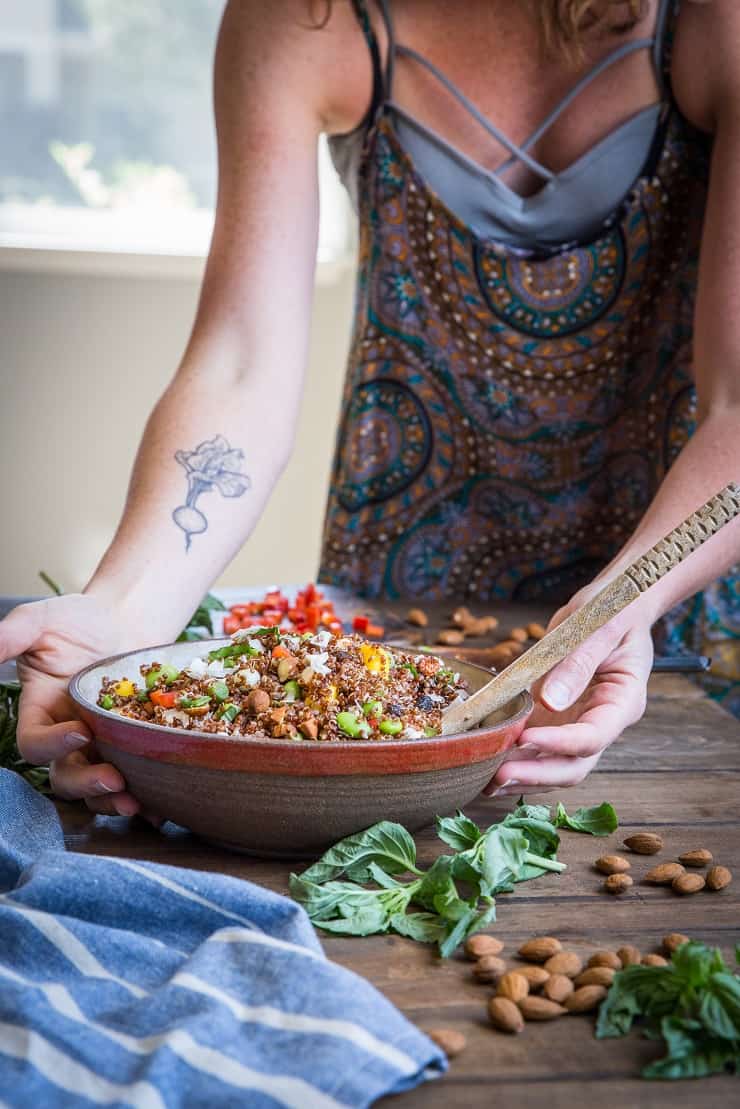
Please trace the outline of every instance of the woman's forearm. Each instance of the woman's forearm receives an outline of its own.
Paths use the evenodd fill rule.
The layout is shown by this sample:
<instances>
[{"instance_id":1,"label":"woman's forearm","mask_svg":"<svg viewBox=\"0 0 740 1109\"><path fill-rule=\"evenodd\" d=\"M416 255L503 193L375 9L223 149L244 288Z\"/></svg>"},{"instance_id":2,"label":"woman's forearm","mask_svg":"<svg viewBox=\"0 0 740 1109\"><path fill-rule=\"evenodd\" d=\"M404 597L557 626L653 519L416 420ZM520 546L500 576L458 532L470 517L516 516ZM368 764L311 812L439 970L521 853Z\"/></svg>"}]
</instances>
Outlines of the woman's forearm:
<instances>
[{"instance_id":1,"label":"woman's forearm","mask_svg":"<svg viewBox=\"0 0 740 1109\"><path fill-rule=\"evenodd\" d=\"M136 640L164 641L176 637L199 601L251 532L289 455L299 398L297 385L289 397L277 388L273 375L256 371L228 383L221 375L183 369L167 389L149 419L132 474L124 514L115 537L86 590L109 603Z\"/></svg>"},{"instance_id":2,"label":"woman's forearm","mask_svg":"<svg viewBox=\"0 0 740 1109\"><path fill-rule=\"evenodd\" d=\"M596 582L613 578L727 484L740 479L740 409L729 406L723 410L712 412L706 417L669 471L648 510L630 539L599 577ZM696 592L718 577L740 558L740 518L731 522L635 602L652 622L682 600Z\"/></svg>"}]
</instances>

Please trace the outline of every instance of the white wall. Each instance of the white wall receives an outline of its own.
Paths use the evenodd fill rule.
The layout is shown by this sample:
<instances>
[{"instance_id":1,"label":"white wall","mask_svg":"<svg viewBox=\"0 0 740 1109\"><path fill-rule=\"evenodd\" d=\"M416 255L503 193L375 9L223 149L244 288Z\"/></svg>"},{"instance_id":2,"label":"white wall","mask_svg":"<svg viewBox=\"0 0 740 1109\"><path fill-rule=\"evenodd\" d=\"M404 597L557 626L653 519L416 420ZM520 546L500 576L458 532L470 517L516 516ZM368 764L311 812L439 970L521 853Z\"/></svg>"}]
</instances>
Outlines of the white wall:
<instances>
[{"instance_id":1,"label":"white wall","mask_svg":"<svg viewBox=\"0 0 740 1109\"><path fill-rule=\"evenodd\" d=\"M45 569L69 591L82 587L111 538L123 504L129 472L147 413L178 362L192 322L199 282L193 277L78 275L3 270L0 258L0 594L32 594L44 591L36 572ZM295 453L255 533L221 579L222 586L304 581L316 573L324 503L349 332L353 287L352 275L346 272L338 281L317 287L309 374ZM289 513L292 535L301 535L301 543L284 544L284 522Z\"/></svg>"}]
</instances>

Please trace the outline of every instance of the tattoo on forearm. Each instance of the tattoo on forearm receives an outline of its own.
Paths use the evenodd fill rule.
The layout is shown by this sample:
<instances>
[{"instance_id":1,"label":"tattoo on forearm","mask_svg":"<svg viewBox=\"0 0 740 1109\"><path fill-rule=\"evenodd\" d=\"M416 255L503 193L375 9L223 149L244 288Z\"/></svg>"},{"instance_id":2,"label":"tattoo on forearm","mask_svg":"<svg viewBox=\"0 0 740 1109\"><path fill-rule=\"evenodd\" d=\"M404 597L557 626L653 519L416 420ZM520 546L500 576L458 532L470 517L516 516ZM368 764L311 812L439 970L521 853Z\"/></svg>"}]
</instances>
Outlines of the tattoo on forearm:
<instances>
[{"instance_id":1,"label":"tattoo on forearm","mask_svg":"<svg viewBox=\"0 0 740 1109\"><path fill-rule=\"evenodd\" d=\"M185 503L172 510L172 517L176 525L186 534L186 552L190 548L192 536L207 531L209 521L196 504L199 497L215 488L225 497L233 498L242 496L250 486L250 478L243 471L244 455L242 450L233 448L223 436L219 435L209 441L204 441L192 451L176 451L175 460L183 466L187 474L188 490Z\"/></svg>"}]
</instances>

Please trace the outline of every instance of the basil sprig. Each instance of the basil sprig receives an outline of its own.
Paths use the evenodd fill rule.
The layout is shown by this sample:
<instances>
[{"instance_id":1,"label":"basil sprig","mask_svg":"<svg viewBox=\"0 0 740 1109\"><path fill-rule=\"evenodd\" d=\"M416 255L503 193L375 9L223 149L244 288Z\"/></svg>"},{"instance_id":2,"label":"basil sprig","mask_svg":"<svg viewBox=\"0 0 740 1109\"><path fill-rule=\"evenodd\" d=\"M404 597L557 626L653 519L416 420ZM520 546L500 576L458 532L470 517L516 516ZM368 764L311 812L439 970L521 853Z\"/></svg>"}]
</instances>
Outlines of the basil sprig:
<instances>
[{"instance_id":1,"label":"basil sprig","mask_svg":"<svg viewBox=\"0 0 740 1109\"><path fill-rule=\"evenodd\" d=\"M668 965L657 967L633 965L618 972L600 1009L596 1032L598 1038L618 1037L626 1034L637 1019L642 1021L645 1035L649 1038L663 1041L666 1051L664 1056L643 1068L642 1077L656 1079L694 1078L729 1071L740 1072L740 980L725 964L720 951L696 942L687 942L677 949ZM736 949L736 960L740 963L740 949Z\"/></svg>"},{"instance_id":2,"label":"basil sprig","mask_svg":"<svg viewBox=\"0 0 740 1109\"><path fill-rule=\"evenodd\" d=\"M437 818L437 836L456 853L440 855L426 872L418 869L414 839L400 824L384 821L338 842L301 875L290 875L290 894L304 906L315 926L323 930L344 935L369 935L391 931L422 942L437 943L442 957L449 956L466 938L495 920L495 894L512 891L517 883L567 868L556 859L560 839L548 807L519 804L504 820L484 830L460 811L453 817ZM595 810L579 810L569 827L588 832L603 825Z\"/></svg>"}]
</instances>

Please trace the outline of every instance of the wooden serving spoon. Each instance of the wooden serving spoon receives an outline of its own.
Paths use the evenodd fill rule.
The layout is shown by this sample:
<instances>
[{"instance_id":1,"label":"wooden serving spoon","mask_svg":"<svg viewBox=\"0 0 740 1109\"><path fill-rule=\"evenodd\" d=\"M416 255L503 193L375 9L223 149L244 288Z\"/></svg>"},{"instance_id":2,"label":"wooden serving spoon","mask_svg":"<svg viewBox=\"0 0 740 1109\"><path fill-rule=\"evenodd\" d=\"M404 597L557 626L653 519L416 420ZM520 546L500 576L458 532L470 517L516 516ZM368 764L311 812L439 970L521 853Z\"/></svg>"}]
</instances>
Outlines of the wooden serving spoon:
<instances>
[{"instance_id":1,"label":"wooden serving spoon","mask_svg":"<svg viewBox=\"0 0 740 1109\"><path fill-rule=\"evenodd\" d=\"M686 558L691 553L740 513L740 485L732 482L638 559L583 606L574 612L465 701L452 703L443 713L441 734L446 735L466 731L509 703L519 694L528 689L596 631Z\"/></svg>"}]
</instances>

